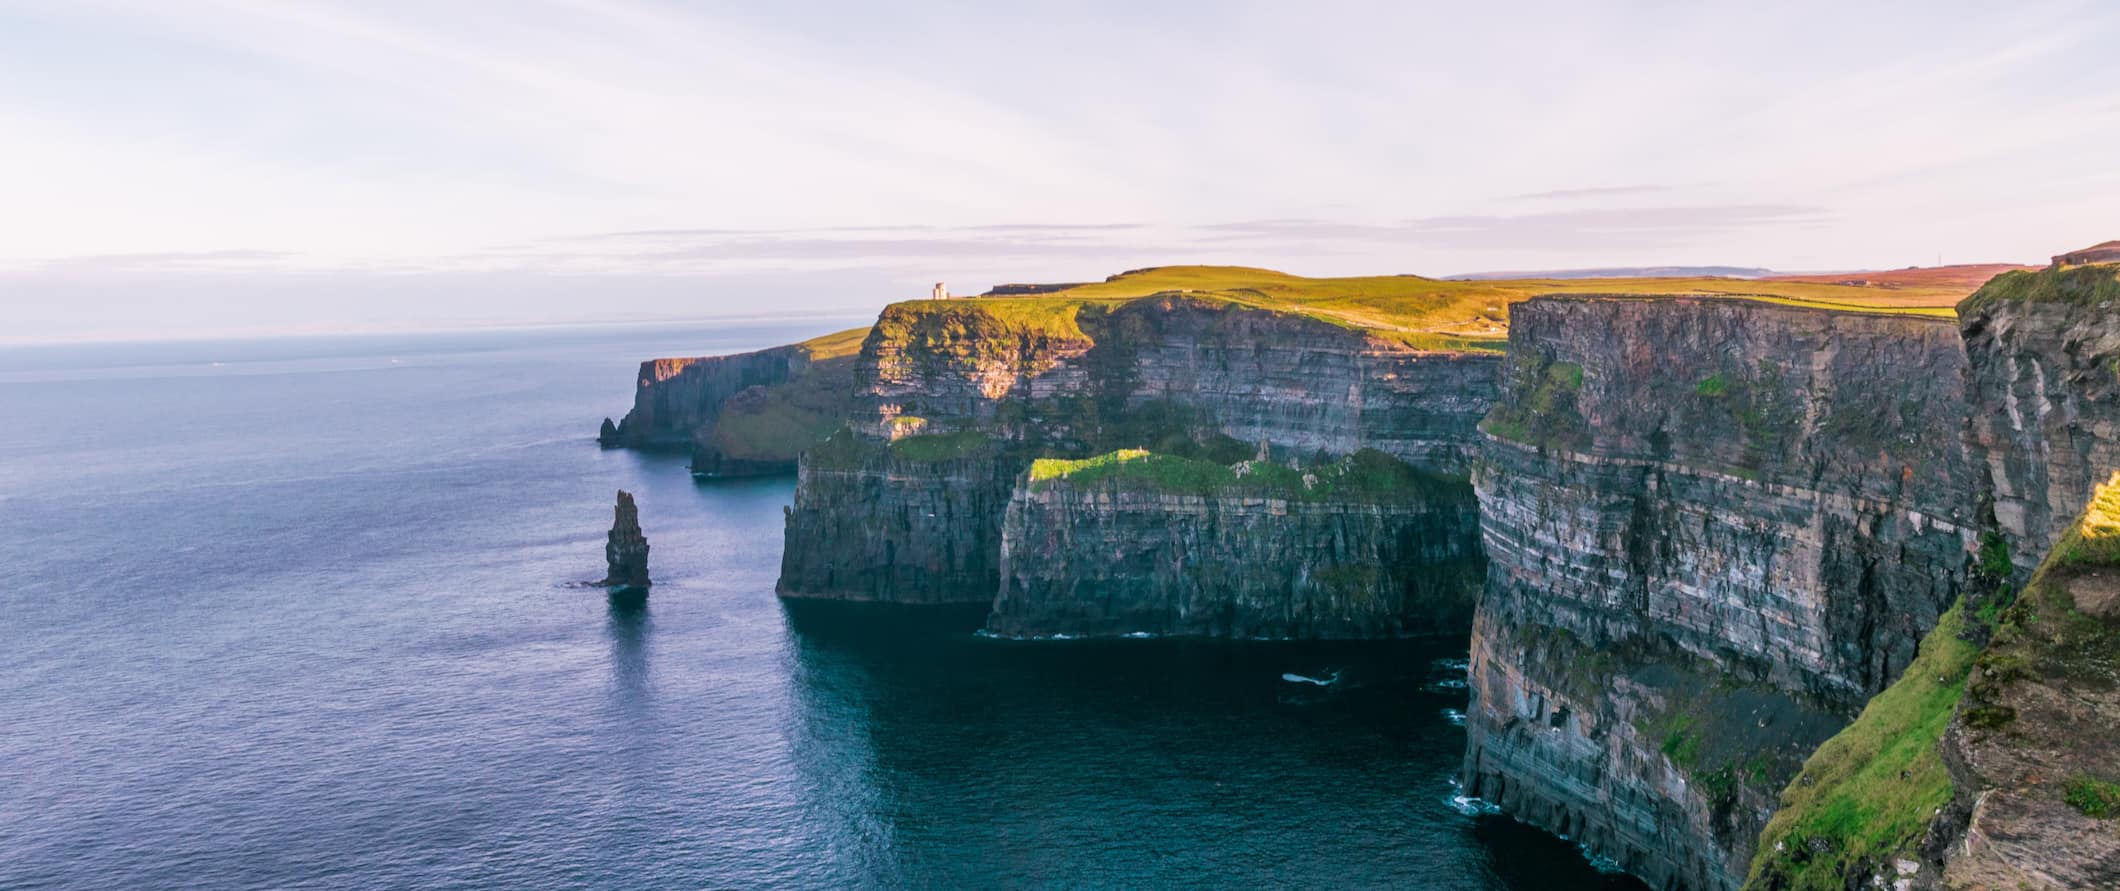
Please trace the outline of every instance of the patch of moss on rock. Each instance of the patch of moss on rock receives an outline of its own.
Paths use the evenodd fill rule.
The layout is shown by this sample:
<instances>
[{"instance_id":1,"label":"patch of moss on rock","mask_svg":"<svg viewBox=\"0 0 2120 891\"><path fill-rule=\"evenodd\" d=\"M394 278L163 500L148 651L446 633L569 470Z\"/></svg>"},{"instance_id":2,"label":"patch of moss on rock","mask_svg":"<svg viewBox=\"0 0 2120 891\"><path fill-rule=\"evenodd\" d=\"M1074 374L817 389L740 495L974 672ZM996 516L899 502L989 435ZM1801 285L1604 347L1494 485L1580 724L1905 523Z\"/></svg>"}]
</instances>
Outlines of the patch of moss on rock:
<instances>
[{"instance_id":1,"label":"patch of moss on rock","mask_svg":"<svg viewBox=\"0 0 2120 891\"><path fill-rule=\"evenodd\" d=\"M2070 779L2065 788L2065 801L2084 815L2098 819L2103 819L2120 816L2120 784L2080 775Z\"/></svg>"},{"instance_id":2,"label":"patch of moss on rock","mask_svg":"<svg viewBox=\"0 0 2120 891\"><path fill-rule=\"evenodd\" d=\"M1586 446L1589 440L1588 425L1577 407L1577 396L1585 382L1585 369L1578 363L1554 360L1551 356L1534 353L1511 354L1507 370L1507 384L1504 395L1480 426L1480 430L1504 439L1542 447L1579 448Z\"/></svg>"}]
</instances>

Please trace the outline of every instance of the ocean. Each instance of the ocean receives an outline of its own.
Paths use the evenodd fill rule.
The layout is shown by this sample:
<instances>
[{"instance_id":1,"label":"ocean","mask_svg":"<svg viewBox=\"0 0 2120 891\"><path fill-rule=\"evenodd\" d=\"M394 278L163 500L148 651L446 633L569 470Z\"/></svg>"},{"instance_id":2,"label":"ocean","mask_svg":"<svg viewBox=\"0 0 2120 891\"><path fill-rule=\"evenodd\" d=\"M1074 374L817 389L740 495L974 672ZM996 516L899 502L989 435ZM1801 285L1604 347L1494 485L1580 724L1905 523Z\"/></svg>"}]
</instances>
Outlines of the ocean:
<instances>
[{"instance_id":1,"label":"ocean","mask_svg":"<svg viewBox=\"0 0 2120 891\"><path fill-rule=\"evenodd\" d=\"M995 641L974 636L978 615L785 605L773 593L792 479L694 480L683 456L599 450L596 424L625 412L638 360L759 348L853 325L848 319L0 349L0 355L0 888L162 889L1287 887L1469 889L1639 888L1587 861L1573 844L1452 800L1463 744L1464 640L1316 644L1159 641ZM643 606L620 605L577 583L598 578L615 489L637 494L657 585Z\"/></svg>"}]
</instances>

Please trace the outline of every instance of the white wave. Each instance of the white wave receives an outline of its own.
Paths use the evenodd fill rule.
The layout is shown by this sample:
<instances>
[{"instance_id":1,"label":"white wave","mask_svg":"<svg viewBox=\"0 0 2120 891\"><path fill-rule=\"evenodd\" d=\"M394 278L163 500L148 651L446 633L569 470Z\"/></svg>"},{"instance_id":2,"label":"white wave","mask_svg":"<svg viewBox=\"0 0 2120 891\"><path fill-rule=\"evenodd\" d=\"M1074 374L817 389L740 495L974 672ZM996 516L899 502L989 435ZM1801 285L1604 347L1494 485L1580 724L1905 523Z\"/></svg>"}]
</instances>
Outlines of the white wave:
<instances>
[{"instance_id":1,"label":"white wave","mask_svg":"<svg viewBox=\"0 0 2120 891\"><path fill-rule=\"evenodd\" d=\"M1339 681L1342 672L1338 670L1333 670L1324 679L1291 672L1282 674L1282 680L1293 683L1307 683L1319 686L1329 686Z\"/></svg>"},{"instance_id":2,"label":"white wave","mask_svg":"<svg viewBox=\"0 0 2120 891\"><path fill-rule=\"evenodd\" d=\"M1461 727L1465 725L1466 721L1466 714L1461 710L1449 708L1444 708L1441 713L1443 718L1450 724Z\"/></svg>"},{"instance_id":3,"label":"white wave","mask_svg":"<svg viewBox=\"0 0 2120 891\"><path fill-rule=\"evenodd\" d=\"M1449 800L1450 805L1461 814L1470 817L1498 814L1502 812L1498 806L1480 798L1458 794L1452 796Z\"/></svg>"}]
</instances>

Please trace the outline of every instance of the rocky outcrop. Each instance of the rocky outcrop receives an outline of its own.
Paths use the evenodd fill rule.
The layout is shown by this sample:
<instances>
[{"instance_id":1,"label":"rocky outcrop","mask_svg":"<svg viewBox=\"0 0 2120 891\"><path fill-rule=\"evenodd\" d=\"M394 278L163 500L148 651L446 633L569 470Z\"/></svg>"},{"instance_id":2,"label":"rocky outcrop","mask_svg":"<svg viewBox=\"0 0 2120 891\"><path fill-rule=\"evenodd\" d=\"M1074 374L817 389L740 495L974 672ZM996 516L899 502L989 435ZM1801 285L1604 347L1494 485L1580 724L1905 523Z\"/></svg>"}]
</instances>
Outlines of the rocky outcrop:
<instances>
[{"instance_id":1,"label":"rocky outcrop","mask_svg":"<svg viewBox=\"0 0 2120 891\"><path fill-rule=\"evenodd\" d=\"M1659 886L1730 888L1741 882L1776 793L1808 754L1913 660L1918 643L1966 583L1973 481L1962 444L1964 353L1948 320L1822 311L1732 299L1547 298L1516 305L1502 399L1485 421L1485 458L1475 476L1490 567L1474 632L1465 788L1527 821L1570 836Z\"/></svg>"},{"instance_id":2,"label":"rocky outcrop","mask_svg":"<svg viewBox=\"0 0 2120 891\"><path fill-rule=\"evenodd\" d=\"M649 545L640 526L636 504L632 494L620 489L616 497L613 526L608 534L606 552L608 572L600 584L616 588L644 590L651 584L648 572Z\"/></svg>"},{"instance_id":3,"label":"rocky outcrop","mask_svg":"<svg viewBox=\"0 0 2120 891\"><path fill-rule=\"evenodd\" d=\"M1379 452L1370 451L1308 472L1250 461L1228 470L1210 462L1124 452L1126 463L1040 462L1016 489L1008 505L1000 548L1001 587L987 630L1007 637L1165 635L1259 639L1383 637L1461 629L1468 624L1484 566L1477 537L1477 507L1463 482L1430 478ZM1088 464L1081 474L1041 473L1047 465Z\"/></svg>"},{"instance_id":4,"label":"rocky outcrop","mask_svg":"<svg viewBox=\"0 0 2120 891\"><path fill-rule=\"evenodd\" d=\"M721 356L653 359L641 362L632 409L618 422L612 442L629 447L690 447L696 430L718 418L725 402L746 389L786 383L806 361L799 347L785 346L765 350Z\"/></svg>"},{"instance_id":5,"label":"rocky outcrop","mask_svg":"<svg viewBox=\"0 0 2120 891\"><path fill-rule=\"evenodd\" d=\"M642 363L636 385L634 407L616 425L606 419L598 439L603 446L691 451L693 471L703 476L745 476L794 472L797 455L837 429L855 409L852 346L859 341L848 332L791 345L725 356L653 359Z\"/></svg>"},{"instance_id":6,"label":"rocky outcrop","mask_svg":"<svg viewBox=\"0 0 2120 891\"><path fill-rule=\"evenodd\" d=\"M1959 889L2004 888L2061 889L2120 887L2120 670L2114 659L2120 652L2120 473L2114 473L2092 497L2090 504L2034 573L2023 593L1996 618L1992 639L1973 667L1960 707L1943 738L1942 756L1949 769L1959 807L1939 821L1942 832L1963 840L1947 849L1941 885Z\"/></svg>"},{"instance_id":7,"label":"rocky outcrop","mask_svg":"<svg viewBox=\"0 0 2120 891\"><path fill-rule=\"evenodd\" d=\"M1943 888L2120 888L2120 636L2120 369L2120 265L2092 265L2001 275L1959 306L1970 359L1968 390L1974 403L1967 435L1972 452L1987 471L1981 486L2015 567L2037 562L2017 595L2006 585L1972 618L1970 635L1985 642L1940 748L1953 783L1955 807L1943 811L1929 833L1957 840L1944 851Z\"/></svg>"},{"instance_id":8,"label":"rocky outcrop","mask_svg":"<svg viewBox=\"0 0 2120 891\"><path fill-rule=\"evenodd\" d=\"M1019 464L980 434L914 436L890 443L843 432L803 455L792 506L787 509L786 538L778 589L781 596L917 604L983 604L992 600L999 576L1000 522Z\"/></svg>"},{"instance_id":9,"label":"rocky outcrop","mask_svg":"<svg viewBox=\"0 0 2120 891\"><path fill-rule=\"evenodd\" d=\"M990 599L999 588L1000 528L1015 480L1039 454L1087 456L1115 448L1143 446L1232 460L1262 450L1277 459L1344 456L1371 447L1438 474L1464 474L1473 427L1489 403L1497 355L1419 350L1333 323L1206 298L1163 294L1118 305L997 299L898 304L885 311L865 344L854 375L865 408L832 458L805 458L790 519L781 590L792 595L921 602ZM977 457L960 456L951 444L969 435L982 443ZM854 566L832 566L826 555L857 555Z\"/></svg>"},{"instance_id":10,"label":"rocky outcrop","mask_svg":"<svg viewBox=\"0 0 2120 891\"><path fill-rule=\"evenodd\" d=\"M1961 306L1961 325L1969 362L1969 444L1983 467L1982 490L2019 573L2028 572L2055 543L2072 518L2081 513L2093 488L2120 464L2120 286L2114 285L2114 265L2004 274Z\"/></svg>"}]
</instances>

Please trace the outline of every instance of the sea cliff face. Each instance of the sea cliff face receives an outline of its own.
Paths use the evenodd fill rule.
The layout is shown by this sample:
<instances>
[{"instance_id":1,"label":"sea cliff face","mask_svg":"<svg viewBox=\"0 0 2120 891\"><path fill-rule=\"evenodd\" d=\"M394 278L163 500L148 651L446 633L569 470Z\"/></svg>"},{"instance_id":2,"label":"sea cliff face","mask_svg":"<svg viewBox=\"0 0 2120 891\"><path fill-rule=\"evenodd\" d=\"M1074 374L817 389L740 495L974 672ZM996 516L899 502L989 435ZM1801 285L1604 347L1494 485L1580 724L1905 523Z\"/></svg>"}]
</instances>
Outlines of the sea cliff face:
<instances>
[{"instance_id":1,"label":"sea cliff face","mask_svg":"<svg viewBox=\"0 0 2120 891\"><path fill-rule=\"evenodd\" d=\"M1371 448L1426 471L1460 476L1448 499L1469 506L1466 442L1490 400L1497 355L1422 351L1330 322L1223 301L1164 294L1115 305L1003 299L902 304L887 309L865 342L854 372L860 409L837 449L805 457L790 518L781 591L796 596L920 603L991 600L1001 588L1002 525L1020 476L1040 455L1087 456L1117 448L1140 447L1227 464L1252 455L1316 464ZM1065 608L1037 612L1052 624L1033 624L1034 612L1010 613L1009 634L1079 633ZM1453 507L1423 521L1460 524L1437 532L1438 540L1470 541L1473 513ZM1235 633L1236 624L1181 622L1126 630L1172 633ZM1368 617L1348 616L1343 627L1395 627ZM1085 554L1053 553L1052 560L1083 565ZM841 555L858 555L856 570L832 565ZM1348 546L1381 554L1386 545L1359 541ZM1210 510L1233 521L1241 511ZM1056 545L1090 538L1051 538Z\"/></svg>"},{"instance_id":2,"label":"sea cliff face","mask_svg":"<svg viewBox=\"0 0 2120 891\"><path fill-rule=\"evenodd\" d=\"M641 363L632 408L616 425L616 439L610 444L631 447L690 447L695 430L717 418L727 400L746 389L783 384L807 361L797 347L787 346L724 356L650 359Z\"/></svg>"},{"instance_id":3,"label":"sea cliff face","mask_svg":"<svg viewBox=\"0 0 2120 891\"><path fill-rule=\"evenodd\" d=\"M1485 422L1485 458L1475 476L1490 567L1474 632L1465 789L1533 823L1571 836L1656 885L1716 888L1739 884L1776 792L1808 754L1912 661L1918 642L1957 595L1967 575L1972 478L1959 434L1965 416L1962 347L1948 320L1829 312L1736 300L1540 298L1515 306L1503 397Z\"/></svg>"},{"instance_id":4,"label":"sea cliff face","mask_svg":"<svg viewBox=\"0 0 2120 891\"><path fill-rule=\"evenodd\" d=\"M797 455L837 429L853 409L853 331L801 343L727 356L652 359L641 363L632 408L615 426L608 421L598 440L607 447L690 450L694 472L707 476L744 476L793 472Z\"/></svg>"},{"instance_id":5,"label":"sea cliff face","mask_svg":"<svg viewBox=\"0 0 2120 891\"><path fill-rule=\"evenodd\" d=\"M1424 475L1373 450L1308 473L1259 462L1240 462L1225 481L1187 484L1149 474L1113 474L1082 483L1063 475L1041 480L1037 468L1013 492L1003 525L1000 558L1001 588L986 628L1001 636L1179 635L1258 639L1383 637L1461 629L1468 624L1485 563L1477 539L1477 507L1465 485ZM1292 478L1281 485L1260 483L1273 473ZM1142 463L1180 461L1143 454ZM1213 471L1201 462L1181 470Z\"/></svg>"},{"instance_id":6,"label":"sea cliff face","mask_svg":"<svg viewBox=\"0 0 2120 891\"><path fill-rule=\"evenodd\" d=\"M793 505L788 508L779 592L789 597L919 604L983 604L992 600L999 576L1000 522L1018 467L981 434L909 437L895 442L878 441L843 431L802 456Z\"/></svg>"},{"instance_id":7,"label":"sea cliff face","mask_svg":"<svg viewBox=\"0 0 2120 891\"><path fill-rule=\"evenodd\" d=\"M1969 447L1986 472L1980 488L2016 567L2034 566L1983 600L1968 621L1968 638L1985 643L1963 682L1963 695L1941 739L1941 755L1952 782L1953 806L1940 812L1928 834L1947 840L1939 886L1953 888L2120 888L2120 666L2120 446L2120 265L2086 265L2000 275L1959 306L1971 362L1968 389L1976 404L1968 429ZM1924 886L1936 875L1924 857Z\"/></svg>"},{"instance_id":8,"label":"sea cliff face","mask_svg":"<svg viewBox=\"0 0 2120 891\"><path fill-rule=\"evenodd\" d=\"M1980 409L1970 414L1969 443L1983 465L1983 493L1989 497L1996 524L2009 543L2011 556L2019 570L2031 570L2085 506L2092 489L2120 464L2120 307L2111 300L2024 300L1976 296L1966 302L1961 323L1970 363L1969 398ZM2063 272L2015 273L2013 277L2061 279Z\"/></svg>"}]
</instances>

